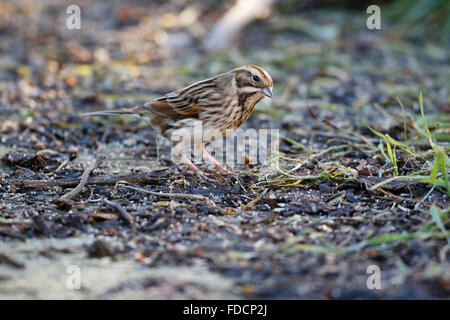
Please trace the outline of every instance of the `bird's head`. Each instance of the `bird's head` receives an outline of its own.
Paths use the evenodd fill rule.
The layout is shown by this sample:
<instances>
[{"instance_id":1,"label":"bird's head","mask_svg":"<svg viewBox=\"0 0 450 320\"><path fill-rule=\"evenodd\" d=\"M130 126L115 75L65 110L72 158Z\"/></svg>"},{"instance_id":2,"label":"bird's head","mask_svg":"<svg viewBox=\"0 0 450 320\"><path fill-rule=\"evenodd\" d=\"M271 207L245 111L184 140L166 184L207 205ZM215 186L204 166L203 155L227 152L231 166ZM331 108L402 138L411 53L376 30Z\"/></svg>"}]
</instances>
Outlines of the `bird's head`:
<instances>
[{"instance_id":1,"label":"bird's head","mask_svg":"<svg viewBox=\"0 0 450 320\"><path fill-rule=\"evenodd\" d=\"M243 96L257 102L264 97L272 98L273 81L270 75L262 68L258 66L254 65L245 65L240 67L236 68L231 71L235 76L235 83L237 88L237 92L239 96Z\"/></svg>"}]
</instances>

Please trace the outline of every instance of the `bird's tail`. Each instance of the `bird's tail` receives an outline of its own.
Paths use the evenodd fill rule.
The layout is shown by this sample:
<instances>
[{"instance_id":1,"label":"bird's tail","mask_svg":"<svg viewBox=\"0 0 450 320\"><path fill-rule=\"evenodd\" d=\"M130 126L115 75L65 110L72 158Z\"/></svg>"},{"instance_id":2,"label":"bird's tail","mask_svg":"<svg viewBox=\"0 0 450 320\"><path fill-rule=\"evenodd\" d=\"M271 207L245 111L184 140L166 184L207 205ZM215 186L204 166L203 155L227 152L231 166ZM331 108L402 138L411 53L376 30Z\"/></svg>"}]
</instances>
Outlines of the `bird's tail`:
<instances>
[{"instance_id":1,"label":"bird's tail","mask_svg":"<svg viewBox=\"0 0 450 320\"><path fill-rule=\"evenodd\" d=\"M137 111L133 107L133 109L110 110L105 110L101 111L91 112L81 114L81 116L120 116L124 115L138 118L142 118L143 117L139 114L135 112Z\"/></svg>"}]
</instances>

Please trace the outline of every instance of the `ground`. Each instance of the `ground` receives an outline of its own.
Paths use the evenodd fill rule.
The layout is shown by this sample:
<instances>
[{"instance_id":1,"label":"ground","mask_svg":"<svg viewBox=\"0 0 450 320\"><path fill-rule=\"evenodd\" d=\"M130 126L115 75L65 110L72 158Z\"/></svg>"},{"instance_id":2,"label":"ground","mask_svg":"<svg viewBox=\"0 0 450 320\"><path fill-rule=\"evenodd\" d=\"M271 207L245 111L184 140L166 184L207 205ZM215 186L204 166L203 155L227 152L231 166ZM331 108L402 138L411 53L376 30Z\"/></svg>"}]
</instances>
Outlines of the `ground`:
<instances>
[{"instance_id":1,"label":"ground","mask_svg":"<svg viewBox=\"0 0 450 320\"><path fill-rule=\"evenodd\" d=\"M242 31L235 47L216 54L205 54L201 41L225 8L221 4L181 2L174 3L102 2L77 1L82 10L82 30L70 30L65 26L67 2L5 1L0 6L0 298L39 298L100 299L123 298L192 299L262 298L377 299L448 298L450 293L449 250L449 186L448 181L450 56L445 42L406 38L384 23L382 31L365 28L366 11L295 11L280 7L265 19L254 22ZM171 161L169 143L162 142L158 157L155 141L160 141L145 121L125 117L99 118L80 116L84 112L135 105L207 77L246 63L262 65L274 79L274 99L261 102L243 128L279 128L280 137L278 163L266 161L233 166L234 176L210 175L217 183L202 181ZM85 187L70 199L63 197L77 186L83 173L102 155L106 159L94 167ZM367 284L372 264L381 272L381 289L369 289ZM81 277L81 288L76 290L78 273Z\"/></svg>"}]
</instances>

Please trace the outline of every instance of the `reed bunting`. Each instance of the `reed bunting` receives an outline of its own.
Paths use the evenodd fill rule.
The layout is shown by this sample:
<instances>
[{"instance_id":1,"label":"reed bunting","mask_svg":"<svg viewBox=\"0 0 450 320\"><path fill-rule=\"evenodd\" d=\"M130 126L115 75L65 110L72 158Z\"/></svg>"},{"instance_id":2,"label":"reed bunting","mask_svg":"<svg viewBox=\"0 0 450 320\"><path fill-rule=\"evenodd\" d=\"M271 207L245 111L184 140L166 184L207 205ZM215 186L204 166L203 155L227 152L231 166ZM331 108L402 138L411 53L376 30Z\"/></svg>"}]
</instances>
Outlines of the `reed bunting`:
<instances>
[{"instance_id":1,"label":"reed bunting","mask_svg":"<svg viewBox=\"0 0 450 320\"><path fill-rule=\"evenodd\" d=\"M126 115L147 118L157 133L168 139L176 135L180 136L182 130L187 130L192 132L196 121L200 121L202 130L202 136L199 143L193 146L201 151L215 166L219 170L224 173L230 173L204 149L205 144L211 141L211 137L223 136L239 127L247 120L257 103L264 97L272 97L273 82L271 76L261 67L254 65L244 65L202 81L197 82L184 88L167 94L154 100L130 109L94 112L83 115ZM198 177L211 181L203 172L199 170L183 152L185 146L193 142L186 139L175 143L174 147L179 157L186 162Z\"/></svg>"}]
</instances>

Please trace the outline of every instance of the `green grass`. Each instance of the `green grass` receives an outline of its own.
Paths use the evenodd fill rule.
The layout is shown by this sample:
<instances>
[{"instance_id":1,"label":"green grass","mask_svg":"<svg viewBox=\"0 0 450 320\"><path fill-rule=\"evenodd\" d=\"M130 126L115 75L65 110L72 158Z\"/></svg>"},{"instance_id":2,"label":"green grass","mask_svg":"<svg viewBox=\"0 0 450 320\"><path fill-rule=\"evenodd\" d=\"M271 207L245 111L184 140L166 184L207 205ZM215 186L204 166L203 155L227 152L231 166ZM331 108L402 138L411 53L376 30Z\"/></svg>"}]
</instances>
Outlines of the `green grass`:
<instances>
[{"instance_id":1,"label":"green grass","mask_svg":"<svg viewBox=\"0 0 450 320\"><path fill-rule=\"evenodd\" d=\"M401 106L402 116L397 118L402 120L403 134L402 141L396 140L390 132L382 133L370 127L369 130L380 139L378 147L369 146L363 142L336 145L321 149L299 143L289 138L282 136L284 140L297 147L297 154L279 154L278 159L280 164L273 176L262 178L254 187L261 188L307 188L316 181L359 181L358 172L343 162L350 150L356 150L374 158L378 157L391 164L393 168L384 168L378 175L385 179L369 188L370 191L375 191L389 183L398 180L411 180L429 183L430 189L422 199L423 203L415 204L415 210L419 210L428 215L429 219L418 226L413 231L379 234L358 242L342 247L337 245L322 233L309 228L291 240L281 245L279 251L285 254L292 254L301 251L305 251L336 255L344 255L368 249L375 250L380 250L406 243L414 239L425 241L432 239L445 239L450 245L450 236L446 227L450 221L449 215L450 209L440 209L438 204L431 204L425 202L436 188L444 188L450 197L449 177L449 161L446 147L439 144L436 140L435 132L445 126L446 117L441 124L438 118L431 128L425 115L422 91L418 99L421 114L416 118L409 116L414 122L408 126L406 110L401 101L397 99ZM330 205L339 206L345 199L345 193L337 192L326 202ZM408 162L415 163L410 168L399 167L399 160L403 163ZM417 147L410 141L423 141L424 138L427 142Z\"/></svg>"},{"instance_id":2,"label":"green grass","mask_svg":"<svg viewBox=\"0 0 450 320\"><path fill-rule=\"evenodd\" d=\"M374 190L381 187L384 185L397 179L413 179L428 183L433 187L440 186L445 188L450 197L450 188L448 176L450 162L446 153L446 149L435 142L429 129L424 110L422 92L419 93L419 105L424 128L424 133L422 134L427 140L433 152L433 163L429 165L429 167L424 170L413 172L407 175L399 176L397 162L396 147L398 147L408 156L418 159L426 157L426 155L421 154L417 151L413 151L409 145L406 130L406 123L404 126L405 144L394 139L388 134L383 134L370 127L369 128L372 132L384 140L387 149L388 155L385 154L383 149L379 147L382 156L390 161L394 169L394 177L381 182L369 189ZM428 171L430 175L418 175ZM399 101L404 111L404 108L399 99ZM418 133L421 134L420 130Z\"/></svg>"}]
</instances>

